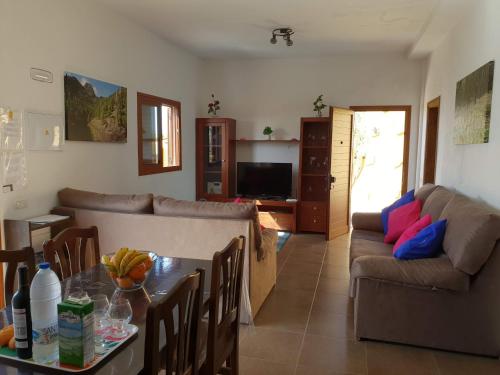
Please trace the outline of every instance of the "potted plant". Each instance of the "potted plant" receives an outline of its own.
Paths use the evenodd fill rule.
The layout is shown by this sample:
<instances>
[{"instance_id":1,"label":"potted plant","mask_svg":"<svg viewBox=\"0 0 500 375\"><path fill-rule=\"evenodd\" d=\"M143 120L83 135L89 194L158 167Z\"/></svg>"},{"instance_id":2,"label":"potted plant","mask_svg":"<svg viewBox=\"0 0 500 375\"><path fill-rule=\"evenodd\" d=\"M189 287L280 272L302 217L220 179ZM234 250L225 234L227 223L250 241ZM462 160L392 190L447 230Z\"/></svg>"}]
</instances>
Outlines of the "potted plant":
<instances>
[{"instance_id":1,"label":"potted plant","mask_svg":"<svg viewBox=\"0 0 500 375\"><path fill-rule=\"evenodd\" d=\"M208 114L212 115L213 116L217 116L217 111L220 110L220 104L219 100L215 99L215 98L214 94L211 94L212 100L208 105Z\"/></svg>"},{"instance_id":2,"label":"potted plant","mask_svg":"<svg viewBox=\"0 0 500 375\"><path fill-rule=\"evenodd\" d=\"M269 126L266 126L263 131L263 134L268 136L268 140L272 140L271 139L273 133L273 129Z\"/></svg>"},{"instance_id":3,"label":"potted plant","mask_svg":"<svg viewBox=\"0 0 500 375\"><path fill-rule=\"evenodd\" d=\"M314 111L317 112L317 116L320 117L322 116L322 110L327 107L326 106L323 102L323 93L316 98L316 99L313 104L314 106Z\"/></svg>"}]
</instances>

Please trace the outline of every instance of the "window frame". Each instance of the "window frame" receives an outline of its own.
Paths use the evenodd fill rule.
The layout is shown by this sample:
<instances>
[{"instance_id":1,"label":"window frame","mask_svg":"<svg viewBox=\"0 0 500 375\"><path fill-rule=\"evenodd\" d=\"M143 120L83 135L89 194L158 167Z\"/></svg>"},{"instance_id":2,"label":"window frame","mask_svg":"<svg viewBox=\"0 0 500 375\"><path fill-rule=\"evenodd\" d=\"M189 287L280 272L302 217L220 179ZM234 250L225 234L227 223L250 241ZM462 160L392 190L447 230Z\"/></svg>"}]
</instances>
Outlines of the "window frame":
<instances>
[{"instance_id":1,"label":"window frame","mask_svg":"<svg viewBox=\"0 0 500 375\"><path fill-rule=\"evenodd\" d=\"M138 137L137 141L138 155L138 175L142 176L182 170L182 159L181 108L181 103L177 101L148 94L140 92L137 92L137 131ZM143 155L143 135L142 112L142 105L161 106L165 105L176 109L178 116L178 157L179 163L175 166L163 167L163 140L161 135L157 141L159 161L158 164L148 164L144 162Z\"/></svg>"}]
</instances>

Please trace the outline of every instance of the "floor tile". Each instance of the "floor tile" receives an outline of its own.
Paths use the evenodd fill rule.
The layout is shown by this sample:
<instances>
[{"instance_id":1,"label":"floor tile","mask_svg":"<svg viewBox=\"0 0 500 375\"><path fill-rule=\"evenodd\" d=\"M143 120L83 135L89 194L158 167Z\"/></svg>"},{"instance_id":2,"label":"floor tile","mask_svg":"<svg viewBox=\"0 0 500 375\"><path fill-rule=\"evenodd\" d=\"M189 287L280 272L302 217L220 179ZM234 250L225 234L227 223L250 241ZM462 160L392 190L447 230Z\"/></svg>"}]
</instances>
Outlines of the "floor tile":
<instances>
[{"instance_id":1,"label":"floor tile","mask_svg":"<svg viewBox=\"0 0 500 375\"><path fill-rule=\"evenodd\" d=\"M285 306L289 308L301 308L306 309L310 308L314 295L314 291L297 290L285 289L276 289L276 288L272 290L265 303L265 305L272 305Z\"/></svg>"},{"instance_id":2,"label":"floor tile","mask_svg":"<svg viewBox=\"0 0 500 375\"><path fill-rule=\"evenodd\" d=\"M292 273L285 271L278 276L276 285L276 289L282 289L305 290L314 292L316 288L318 281L318 275L310 274L296 273Z\"/></svg>"},{"instance_id":3,"label":"floor tile","mask_svg":"<svg viewBox=\"0 0 500 375\"><path fill-rule=\"evenodd\" d=\"M349 296L349 279L341 278L334 278L321 276L319 280L318 285L318 291L322 291Z\"/></svg>"},{"instance_id":4,"label":"floor tile","mask_svg":"<svg viewBox=\"0 0 500 375\"><path fill-rule=\"evenodd\" d=\"M298 334L283 332L267 329L255 328L242 343L240 347L240 355L270 361L275 363L290 364L290 359L298 357L300 347L302 338L302 335Z\"/></svg>"},{"instance_id":5,"label":"floor tile","mask_svg":"<svg viewBox=\"0 0 500 375\"><path fill-rule=\"evenodd\" d=\"M438 367L440 375L496 375L500 374L500 360L484 357L453 353L438 351L433 352Z\"/></svg>"},{"instance_id":6,"label":"floor tile","mask_svg":"<svg viewBox=\"0 0 500 375\"><path fill-rule=\"evenodd\" d=\"M255 327L265 328L288 332L292 332L302 334L305 332L307 322L310 309L308 307L304 308L296 308L285 305L269 304L263 306L260 312L254 320Z\"/></svg>"},{"instance_id":7,"label":"floor tile","mask_svg":"<svg viewBox=\"0 0 500 375\"><path fill-rule=\"evenodd\" d=\"M319 275L322 266L321 263L311 263L301 262L300 260L292 259L287 259L283 267L281 272L284 273L306 274Z\"/></svg>"},{"instance_id":8,"label":"floor tile","mask_svg":"<svg viewBox=\"0 0 500 375\"><path fill-rule=\"evenodd\" d=\"M367 363L368 375L394 375L407 374L430 375L435 375L439 374L436 362L431 351L423 349L408 346L374 342L365 342L367 354Z\"/></svg>"},{"instance_id":9,"label":"floor tile","mask_svg":"<svg viewBox=\"0 0 500 375\"><path fill-rule=\"evenodd\" d=\"M364 343L345 339L335 339L312 335L306 335L304 339L303 349L299 359L299 365L324 368L329 368L334 373L366 374L366 356Z\"/></svg>"},{"instance_id":10,"label":"floor tile","mask_svg":"<svg viewBox=\"0 0 500 375\"><path fill-rule=\"evenodd\" d=\"M348 339L355 340L354 331L354 317L343 314L338 314L319 309L313 307L306 332L306 334L310 334L341 339Z\"/></svg>"},{"instance_id":11,"label":"floor tile","mask_svg":"<svg viewBox=\"0 0 500 375\"><path fill-rule=\"evenodd\" d=\"M324 254L322 252L312 251L308 251L308 249L303 249L299 250L293 250L289 256L288 260L293 260L302 262L307 263L317 263L321 264L323 261Z\"/></svg>"},{"instance_id":12,"label":"floor tile","mask_svg":"<svg viewBox=\"0 0 500 375\"><path fill-rule=\"evenodd\" d=\"M348 267L344 266L331 265L327 264L323 264L323 266L321 270L321 276L331 278L349 279L350 276Z\"/></svg>"},{"instance_id":13,"label":"floor tile","mask_svg":"<svg viewBox=\"0 0 500 375\"><path fill-rule=\"evenodd\" d=\"M354 315L354 303L352 299L346 295L342 294L336 294L328 291L318 290L315 296L313 305L313 309L323 310L327 312L347 315L352 316Z\"/></svg>"},{"instance_id":14,"label":"floor tile","mask_svg":"<svg viewBox=\"0 0 500 375\"><path fill-rule=\"evenodd\" d=\"M244 356L240 356L240 375L290 375L294 373L295 369L295 363L285 364L276 363L256 358L253 358Z\"/></svg>"},{"instance_id":15,"label":"floor tile","mask_svg":"<svg viewBox=\"0 0 500 375\"><path fill-rule=\"evenodd\" d=\"M307 366L305 366L299 365L297 368L295 375L350 375L352 374L335 372L329 367Z\"/></svg>"}]
</instances>

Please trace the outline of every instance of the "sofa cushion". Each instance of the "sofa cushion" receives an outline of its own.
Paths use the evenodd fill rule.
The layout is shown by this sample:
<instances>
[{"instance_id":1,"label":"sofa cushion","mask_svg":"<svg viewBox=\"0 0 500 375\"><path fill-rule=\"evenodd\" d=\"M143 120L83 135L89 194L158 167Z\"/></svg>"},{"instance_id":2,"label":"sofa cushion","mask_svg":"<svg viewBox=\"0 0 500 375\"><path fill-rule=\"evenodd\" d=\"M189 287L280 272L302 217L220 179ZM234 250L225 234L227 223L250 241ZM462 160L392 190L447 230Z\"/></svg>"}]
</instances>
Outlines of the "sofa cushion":
<instances>
[{"instance_id":1,"label":"sofa cushion","mask_svg":"<svg viewBox=\"0 0 500 375\"><path fill-rule=\"evenodd\" d=\"M461 292L469 291L470 277L465 273L455 269L450 261L447 257L431 258L406 261L402 261L392 257L378 256L362 256L355 259L351 267L351 281L360 278L369 278L418 287L436 288Z\"/></svg>"},{"instance_id":2,"label":"sofa cushion","mask_svg":"<svg viewBox=\"0 0 500 375\"><path fill-rule=\"evenodd\" d=\"M430 258L435 256L442 251L442 244L446 228L446 220L439 220L436 222L431 224L422 230L413 238L404 243L395 251L394 256L399 259L408 260L415 259Z\"/></svg>"},{"instance_id":3,"label":"sofa cushion","mask_svg":"<svg viewBox=\"0 0 500 375\"><path fill-rule=\"evenodd\" d=\"M367 230L359 229L353 229L351 233L351 239L362 239L374 241L383 242L384 240L384 236L383 232L379 232Z\"/></svg>"},{"instance_id":4,"label":"sofa cushion","mask_svg":"<svg viewBox=\"0 0 500 375\"><path fill-rule=\"evenodd\" d=\"M361 256L368 255L375 255L391 257L392 259L392 245L381 242L362 239L351 239L350 252L350 264L352 264L353 260Z\"/></svg>"},{"instance_id":5,"label":"sofa cushion","mask_svg":"<svg viewBox=\"0 0 500 375\"><path fill-rule=\"evenodd\" d=\"M411 190L403 195L403 196L394 202L390 205L384 208L381 213L381 217L383 226L384 234L387 234L388 230L388 224L389 216L390 212L397 208L414 201L414 190Z\"/></svg>"},{"instance_id":6,"label":"sofa cushion","mask_svg":"<svg viewBox=\"0 0 500 375\"><path fill-rule=\"evenodd\" d=\"M441 218L449 220L443 243L443 248L451 260L455 267L471 275L476 274L487 260L491 253L496 242L500 237L500 216L498 211L480 203L472 200L457 193L442 212Z\"/></svg>"},{"instance_id":7,"label":"sofa cushion","mask_svg":"<svg viewBox=\"0 0 500 375\"><path fill-rule=\"evenodd\" d=\"M447 205L454 195L454 193L443 187L438 186L427 198L422 208L421 217L425 216L426 214L430 214L432 218L433 222L439 219L442 212L446 205Z\"/></svg>"},{"instance_id":8,"label":"sofa cushion","mask_svg":"<svg viewBox=\"0 0 500 375\"><path fill-rule=\"evenodd\" d=\"M262 233L258 216L258 210L255 203L235 203L231 202L227 203L222 202L200 201L192 201L178 200L166 197L157 196L153 199L154 215L169 216L192 217L221 218L230 219L245 219L252 220L254 232L256 249L260 250L262 245Z\"/></svg>"},{"instance_id":9,"label":"sofa cushion","mask_svg":"<svg viewBox=\"0 0 500 375\"><path fill-rule=\"evenodd\" d=\"M388 231L384 239L384 243L392 243L396 242L404 231L418 220L420 216L420 212L422 207L422 203L420 200L416 200L403 206L399 207L392 211L389 215L388 227Z\"/></svg>"},{"instance_id":10,"label":"sofa cushion","mask_svg":"<svg viewBox=\"0 0 500 375\"><path fill-rule=\"evenodd\" d=\"M393 253L397 251L400 246L409 240L413 238L423 229L431 224L432 224L432 217L428 214L421 218L408 228L402 234L395 244L393 248Z\"/></svg>"},{"instance_id":11,"label":"sofa cushion","mask_svg":"<svg viewBox=\"0 0 500 375\"><path fill-rule=\"evenodd\" d=\"M130 195L108 194L104 194L67 188L58 191L58 197L60 205L66 207L88 209L95 210L128 213L153 213L153 194Z\"/></svg>"},{"instance_id":12,"label":"sofa cushion","mask_svg":"<svg viewBox=\"0 0 500 375\"><path fill-rule=\"evenodd\" d=\"M415 192L415 199L419 199L423 202L425 202L428 197L435 189L439 187L440 186L429 183L425 184L417 190Z\"/></svg>"}]
</instances>

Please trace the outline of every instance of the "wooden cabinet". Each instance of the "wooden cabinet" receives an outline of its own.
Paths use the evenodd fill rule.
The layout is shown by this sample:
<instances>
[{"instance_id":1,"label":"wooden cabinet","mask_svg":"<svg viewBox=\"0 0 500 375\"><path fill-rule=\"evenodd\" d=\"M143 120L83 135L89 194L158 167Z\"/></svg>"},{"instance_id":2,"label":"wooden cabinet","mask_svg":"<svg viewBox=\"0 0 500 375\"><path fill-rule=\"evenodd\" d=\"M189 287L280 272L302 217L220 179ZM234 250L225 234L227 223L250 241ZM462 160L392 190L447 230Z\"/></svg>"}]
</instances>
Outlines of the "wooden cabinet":
<instances>
[{"instance_id":1,"label":"wooden cabinet","mask_svg":"<svg viewBox=\"0 0 500 375\"><path fill-rule=\"evenodd\" d=\"M235 193L235 179L236 163L235 148L236 120L228 118L196 118L196 199L216 199L233 197Z\"/></svg>"},{"instance_id":2,"label":"wooden cabinet","mask_svg":"<svg viewBox=\"0 0 500 375\"><path fill-rule=\"evenodd\" d=\"M298 182L299 210L298 227L299 231L325 233L327 225L327 209L330 186L330 160L331 138L331 122L329 117L323 117L319 118L301 118L301 137L299 161L299 178Z\"/></svg>"}]
</instances>

